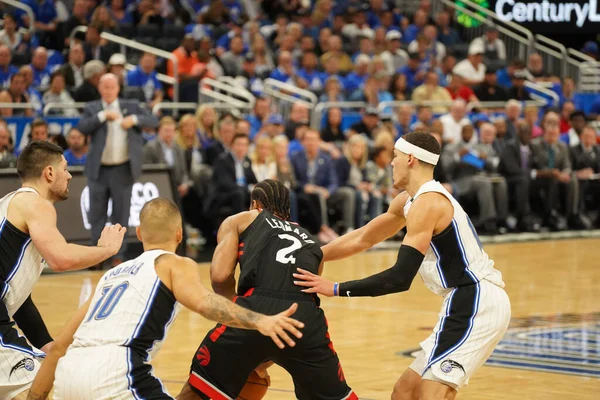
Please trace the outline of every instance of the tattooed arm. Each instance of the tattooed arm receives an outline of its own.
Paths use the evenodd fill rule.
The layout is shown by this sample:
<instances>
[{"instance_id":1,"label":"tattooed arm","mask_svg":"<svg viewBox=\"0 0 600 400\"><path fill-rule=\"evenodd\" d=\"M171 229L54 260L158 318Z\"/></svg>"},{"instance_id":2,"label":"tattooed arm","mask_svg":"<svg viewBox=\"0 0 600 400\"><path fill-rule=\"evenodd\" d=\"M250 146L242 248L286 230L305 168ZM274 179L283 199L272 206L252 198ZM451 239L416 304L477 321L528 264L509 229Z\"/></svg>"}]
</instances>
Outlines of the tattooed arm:
<instances>
[{"instance_id":1,"label":"tattooed arm","mask_svg":"<svg viewBox=\"0 0 600 400\"><path fill-rule=\"evenodd\" d=\"M248 310L237 305L225 298L209 291L201 282L196 262L190 259L168 254L159 257L156 262L156 271L161 280L173 293L177 301L189 309L209 319L234 328L257 330L262 334L270 337L281 348L286 347L281 339L291 346L296 345L287 332L299 338L303 335L296 329L304 327L302 323L289 317L297 310L297 304L292 305L289 309L275 316L268 316Z\"/></svg>"},{"instance_id":2,"label":"tattooed arm","mask_svg":"<svg viewBox=\"0 0 600 400\"><path fill-rule=\"evenodd\" d=\"M56 366L60 358L66 353L67 349L73 341L73 337L79 326L83 320L88 310L92 297L80 307L72 318L65 326L55 340L53 345L41 365L40 369L37 374L28 393L27 400L46 400L52 388L54 382Z\"/></svg>"}]
</instances>

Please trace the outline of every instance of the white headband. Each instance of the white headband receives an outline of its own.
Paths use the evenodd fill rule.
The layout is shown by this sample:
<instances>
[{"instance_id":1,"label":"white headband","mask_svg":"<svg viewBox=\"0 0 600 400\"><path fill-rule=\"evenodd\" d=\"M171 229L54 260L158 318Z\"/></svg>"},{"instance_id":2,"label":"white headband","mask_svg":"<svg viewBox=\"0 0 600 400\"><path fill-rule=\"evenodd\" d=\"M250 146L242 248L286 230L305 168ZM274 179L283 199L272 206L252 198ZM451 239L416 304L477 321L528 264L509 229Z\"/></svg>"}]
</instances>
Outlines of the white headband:
<instances>
[{"instance_id":1,"label":"white headband","mask_svg":"<svg viewBox=\"0 0 600 400\"><path fill-rule=\"evenodd\" d=\"M411 154L418 159L435 166L438 162L440 156L417 146L408 142L402 138L399 138L395 144L395 148L401 152L407 154Z\"/></svg>"}]
</instances>

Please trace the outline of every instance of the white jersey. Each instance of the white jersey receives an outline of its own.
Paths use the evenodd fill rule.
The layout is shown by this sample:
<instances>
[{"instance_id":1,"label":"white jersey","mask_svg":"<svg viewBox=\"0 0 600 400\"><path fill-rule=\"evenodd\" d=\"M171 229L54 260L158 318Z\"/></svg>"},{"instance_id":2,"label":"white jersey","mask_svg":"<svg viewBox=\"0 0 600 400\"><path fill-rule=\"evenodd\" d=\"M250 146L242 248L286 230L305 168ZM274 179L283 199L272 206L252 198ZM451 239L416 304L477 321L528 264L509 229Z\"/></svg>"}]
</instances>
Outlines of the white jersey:
<instances>
[{"instance_id":1,"label":"white jersey","mask_svg":"<svg viewBox=\"0 0 600 400\"><path fill-rule=\"evenodd\" d=\"M420 268L419 272L426 286L435 293L444 296L455 287L470 285L486 280L502 288L505 286L500 272L494 268L494 263L484 250L470 219L461 206L453 197L439 182L433 180L423 184L413 198L408 200L404 206L404 215L408 216L411 206L420 195L430 192L436 192L445 196L452 204L454 208L454 215L451 224L442 232L434 236Z\"/></svg>"},{"instance_id":2,"label":"white jersey","mask_svg":"<svg viewBox=\"0 0 600 400\"><path fill-rule=\"evenodd\" d=\"M143 357L145 361L149 361L161 346L173 321L181 307L170 290L160 280L155 269L155 259L161 255L170 253L159 249L145 252L137 258L123 263L105 273L98 283L87 313L82 323L74 335L74 341L68 350L112 345L129 347L134 352Z\"/></svg>"},{"instance_id":3,"label":"white jersey","mask_svg":"<svg viewBox=\"0 0 600 400\"><path fill-rule=\"evenodd\" d=\"M7 220L7 213L10 202L16 194L26 192L37 193L33 188L22 188L4 196L0 201L0 297L6 306L11 318L30 295L44 268L45 264L39 252L34 245L29 235L18 229Z\"/></svg>"}]
</instances>

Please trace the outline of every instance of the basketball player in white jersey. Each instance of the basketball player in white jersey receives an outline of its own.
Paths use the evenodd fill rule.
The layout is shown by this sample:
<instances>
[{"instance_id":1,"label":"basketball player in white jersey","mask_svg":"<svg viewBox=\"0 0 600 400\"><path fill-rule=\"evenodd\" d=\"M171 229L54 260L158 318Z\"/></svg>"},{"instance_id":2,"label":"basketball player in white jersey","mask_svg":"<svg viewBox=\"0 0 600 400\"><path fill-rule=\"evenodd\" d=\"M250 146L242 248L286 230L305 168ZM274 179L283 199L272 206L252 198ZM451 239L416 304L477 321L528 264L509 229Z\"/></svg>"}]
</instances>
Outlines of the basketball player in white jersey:
<instances>
[{"instance_id":1,"label":"basketball player in white jersey","mask_svg":"<svg viewBox=\"0 0 600 400\"><path fill-rule=\"evenodd\" d=\"M323 248L325 260L341 259L360 252L390 237L406 226L407 232L399 251L396 263L392 268L364 279L350 282L334 283L303 270L294 275L299 286L307 287L306 292L334 296L378 296L408 290L415 275L419 272L426 286L435 293L444 297L440 318L431 335L421 343L421 350L417 358L395 384L392 400L450 400L455 398L457 391L488 358L508 327L511 312L501 275L482 247L471 221L460 205L433 177L433 170L439 158L440 148L435 138L427 133L412 132L396 141L392 164L395 187L407 190L395 198L388 211L361 228L335 240Z\"/></svg>"},{"instance_id":2,"label":"basketball player in white jersey","mask_svg":"<svg viewBox=\"0 0 600 400\"><path fill-rule=\"evenodd\" d=\"M123 263L105 273L98 283L95 293L61 333L47 357L31 389L29 399L45 399L52 385L54 375L54 400L173 399L152 372L149 362L161 346L171 325L180 309L180 304L209 319L232 327L255 330L272 339L282 349L285 342L292 347L295 343L286 331L300 338L303 324L288 317L298 309L296 302L285 311L274 316L266 316L241 307L226 298L208 291L201 283L196 262L191 259L178 256L174 253L182 239L182 222L179 210L172 200L157 198L145 204L140 213L140 225L137 229L138 238L143 242L144 253L135 259ZM66 354L57 362L68 347Z\"/></svg>"},{"instance_id":3,"label":"basketball player in white jersey","mask_svg":"<svg viewBox=\"0 0 600 400\"><path fill-rule=\"evenodd\" d=\"M57 214L53 204L68 198L68 185L71 177L61 148L48 142L33 141L20 154L17 163L17 171L22 181L22 187L0 199L0 321L0 338L2 342L0 348L0 399L24 399L39 367L38 361L51 346L52 340L38 311L31 299L32 290L46 265L56 272L82 269L99 263L116 254L121 246L125 229L118 225L105 229L97 246L91 247L68 244L56 227ZM28 340L21 336L15 328L13 320L25 335Z\"/></svg>"}]
</instances>

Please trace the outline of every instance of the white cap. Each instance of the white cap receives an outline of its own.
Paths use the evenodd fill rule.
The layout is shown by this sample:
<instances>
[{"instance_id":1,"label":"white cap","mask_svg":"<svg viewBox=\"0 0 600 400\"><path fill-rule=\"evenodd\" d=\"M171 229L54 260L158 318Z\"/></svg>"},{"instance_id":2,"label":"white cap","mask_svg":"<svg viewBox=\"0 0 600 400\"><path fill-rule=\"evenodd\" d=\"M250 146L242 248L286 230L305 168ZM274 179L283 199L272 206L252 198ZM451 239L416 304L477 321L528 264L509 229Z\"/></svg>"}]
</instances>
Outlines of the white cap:
<instances>
[{"instance_id":1,"label":"white cap","mask_svg":"<svg viewBox=\"0 0 600 400\"><path fill-rule=\"evenodd\" d=\"M385 37L387 41L394 40L399 40L402 38L402 34L399 31L395 30L389 30L391 31L387 32L386 37Z\"/></svg>"},{"instance_id":2,"label":"white cap","mask_svg":"<svg viewBox=\"0 0 600 400\"><path fill-rule=\"evenodd\" d=\"M485 50L482 44L478 42L475 43L470 45L469 49L468 50L468 55L484 54L485 52Z\"/></svg>"},{"instance_id":3,"label":"white cap","mask_svg":"<svg viewBox=\"0 0 600 400\"><path fill-rule=\"evenodd\" d=\"M126 58L123 54L119 53L115 53L110 57L108 65L110 66L117 65L125 65L127 62Z\"/></svg>"}]
</instances>

